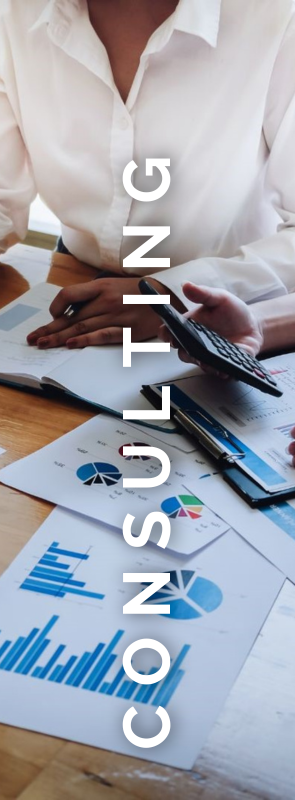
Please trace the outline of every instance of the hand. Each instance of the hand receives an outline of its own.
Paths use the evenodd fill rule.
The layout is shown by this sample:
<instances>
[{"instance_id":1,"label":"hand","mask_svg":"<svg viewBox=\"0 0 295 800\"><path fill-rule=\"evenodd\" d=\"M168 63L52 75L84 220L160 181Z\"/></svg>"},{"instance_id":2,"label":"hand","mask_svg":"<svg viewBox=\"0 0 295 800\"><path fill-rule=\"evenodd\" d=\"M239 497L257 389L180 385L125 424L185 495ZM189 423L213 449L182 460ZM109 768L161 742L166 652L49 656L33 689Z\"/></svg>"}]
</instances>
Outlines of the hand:
<instances>
[{"instance_id":1,"label":"hand","mask_svg":"<svg viewBox=\"0 0 295 800\"><path fill-rule=\"evenodd\" d=\"M288 447L288 451L289 453L292 457L292 464L294 468L295 466L295 441L292 441L289 445ZM293 427L290 432L290 436L294 439L293 440L295 439L295 427Z\"/></svg>"},{"instance_id":2,"label":"hand","mask_svg":"<svg viewBox=\"0 0 295 800\"><path fill-rule=\"evenodd\" d=\"M50 311L54 319L51 323L36 330L28 335L27 340L29 345L36 345L42 349L57 347L65 345L70 348L80 348L91 345L99 345L120 343L123 339L123 327L132 327L132 341L138 341L157 336L159 328L159 318L148 305L123 305L123 294L136 294L141 295L138 285L140 278L136 277L106 277L69 287L61 290L56 297L50 307ZM73 317L69 318L64 316L64 312L69 305L77 302L84 302L83 308ZM157 281L149 279L161 294L167 292L164 286Z\"/></svg>"},{"instance_id":3,"label":"hand","mask_svg":"<svg viewBox=\"0 0 295 800\"><path fill-rule=\"evenodd\" d=\"M253 356L257 355L263 345L263 336L258 322L247 305L243 301L226 291L203 286L199 287L191 283L186 283L183 287L183 292L186 297L197 304L196 310L187 312L185 316L203 324L237 345ZM179 347L165 326L161 326L160 333L161 338L170 342L175 347ZM181 360L199 364L180 347L178 353Z\"/></svg>"}]
</instances>

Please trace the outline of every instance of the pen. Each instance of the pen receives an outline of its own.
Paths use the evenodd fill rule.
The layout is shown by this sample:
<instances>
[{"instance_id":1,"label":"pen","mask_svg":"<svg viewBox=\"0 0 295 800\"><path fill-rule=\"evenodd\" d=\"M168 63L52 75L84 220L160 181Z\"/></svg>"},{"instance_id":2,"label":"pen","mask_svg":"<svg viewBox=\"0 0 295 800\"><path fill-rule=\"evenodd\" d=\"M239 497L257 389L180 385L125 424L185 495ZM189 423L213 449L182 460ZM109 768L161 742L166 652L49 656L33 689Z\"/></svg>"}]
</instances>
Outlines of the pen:
<instances>
[{"instance_id":1,"label":"pen","mask_svg":"<svg viewBox=\"0 0 295 800\"><path fill-rule=\"evenodd\" d=\"M244 452L238 444L233 439L229 433L218 421L214 420L214 421L209 418L203 413L198 409L195 413L197 416L203 418L207 422L214 432L221 434L222 437L227 440L236 451L244 456ZM192 409L187 409L187 414L189 414ZM208 432L209 437L211 432ZM180 409L183 411L184 413L184 409Z\"/></svg>"},{"instance_id":2,"label":"pen","mask_svg":"<svg viewBox=\"0 0 295 800\"><path fill-rule=\"evenodd\" d=\"M77 314L79 310L83 307L84 303L82 302L76 302L78 303L71 304L67 307L63 313L63 316L70 318L76 314Z\"/></svg>"},{"instance_id":3,"label":"pen","mask_svg":"<svg viewBox=\"0 0 295 800\"><path fill-rule=\"evenodd\" d=\"M174 414L174 419L179 422L181 426L185 428L190 433L194 434L201 445L217 460L227 461L233 463L244 458L244 453L241 449L236 447L239 452L227 454L223 451L221 447L214 439L210 433L194 420L188 416L185 412L179 410ZM205 418L206 419L205 415L199 414Z\"/></svg>"},{"instance_id":4,"label":"pen","mask_svg":"<svg viewBox=\"0 0 295 800\"><path fill-rule=\"evenodd\" d=\"M76 302L71 304L67 307L63 313L63 316L69 318L69 319L80 311L88 301L79 301L81 302ZM107 271L103 271L92 280L97 280L104 277L110 277L110 273ZM112 276L113 278L113 273Z\"/></svg>"}]
</instances>

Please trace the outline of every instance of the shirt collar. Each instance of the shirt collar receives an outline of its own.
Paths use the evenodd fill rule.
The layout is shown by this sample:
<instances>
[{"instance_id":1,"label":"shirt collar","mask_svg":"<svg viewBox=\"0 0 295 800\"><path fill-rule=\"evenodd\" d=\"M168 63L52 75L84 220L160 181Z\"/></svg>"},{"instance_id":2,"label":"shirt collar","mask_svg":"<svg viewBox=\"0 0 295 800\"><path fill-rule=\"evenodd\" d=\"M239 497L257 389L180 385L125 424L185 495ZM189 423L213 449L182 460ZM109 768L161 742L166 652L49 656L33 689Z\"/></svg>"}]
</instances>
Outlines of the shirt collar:
<instances>
[{"instance_id":1,"label":"shirt collar","mask_svg":"<svg viewBox=\"0 0 295 800\"><path fill-rule=\"evenodd\" d=\"M174 14L174 29L201 37L212 47L216 47L217 43L219 28L221 4L222 0L180 0Z\"/></svg>"},{"instance_id":2,"label":"shirt collar","mask_svg":"<svg viewBox=\"0 0 295 800\"><path fill-rule=\"evenodd\" d=\"M216 48L219 28L221 0L179 0L178 5L173 15L173 29L198 36L204 39L212 47ZM29 30L33 31L43 25L52 21L53 16L57 11L66 22L70 22L74 14L81 8L81 4L80 0L49 0L38 18Z\"/></svg>"},{"instance_id":3,"label":"shirt collar","mask_svg":"<svg viewBox=\"0 0 295 800\"><path fill-rule=\"evenodd\" d=\"M72 20L74 15L81 9L81 0L48 0L40 15L30 28L29 31L33 31L36 30L44 24L49 24L57 22L69 24Z\"/></svg>"}]
</instances>

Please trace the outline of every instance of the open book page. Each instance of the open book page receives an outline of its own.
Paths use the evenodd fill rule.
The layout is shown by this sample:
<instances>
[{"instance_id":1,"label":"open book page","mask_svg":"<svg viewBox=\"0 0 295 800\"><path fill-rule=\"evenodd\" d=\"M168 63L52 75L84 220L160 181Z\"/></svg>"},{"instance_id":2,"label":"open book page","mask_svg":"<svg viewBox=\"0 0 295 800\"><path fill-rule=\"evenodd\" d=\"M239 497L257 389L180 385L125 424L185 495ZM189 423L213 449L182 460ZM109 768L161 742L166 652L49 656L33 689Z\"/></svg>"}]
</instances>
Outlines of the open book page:
<instances>
[{"instance_id":1,"label":"open book page","mask_svg":"<svg viewBox=\"0 0 295 800\"><path fill-rule=\"evenodd\" d=\"M141 410L152 407L140 392L142 385L159 381L165 382L191 376L199 372L198 368L181 362L178 358L177 351L172 349L167 353L133 353L131 368L123 367L123 349L121 345L109 345L98 347L90 347L76 353L74 360L64 362L51 372L46 382L63 387L68 391L88 401L108 409L114 409L121 413L125 410Z\"/></svg>"},{"instance_id":2,"label":"open book page","mask_svg":"<svg viewBox=\"0 0 295 800\"><path fill-rule=\"evenodd\" d=\"M46 324L52 320L49 310L49 306L59 290L59 287L44 283L36 286L2 309L0 313L0 379L37 387L42 383L43 376L72 357L67 348L59 348L43 351L27 345L26 340L28 333L40 326Z\"/></svg>"},{"instance_id":3,"label":"open book page","mask_svg":"<svg viewBox=\"0 0 295 800\"><path fill-rule=\"evenodd\" d=\"M94 347L72 352L65 347L50 349L43 351L27 345L26 340L28 333L51 320L49 306L59 290L56 286L45 283L36 286L0 311L0 379L33 387L48 384L62 389L87 401L98 405L103 408L113 410L121 414L125 410L141 410L153 408L140 392L142 384L188 377L196 373L196 368L182 363L173 349L168 353L133 353L132 358L132 366L128 368L123 367L123 345ZM160 425L164 425L165 421L159 420Z\"/></svg>"}]
</instances>

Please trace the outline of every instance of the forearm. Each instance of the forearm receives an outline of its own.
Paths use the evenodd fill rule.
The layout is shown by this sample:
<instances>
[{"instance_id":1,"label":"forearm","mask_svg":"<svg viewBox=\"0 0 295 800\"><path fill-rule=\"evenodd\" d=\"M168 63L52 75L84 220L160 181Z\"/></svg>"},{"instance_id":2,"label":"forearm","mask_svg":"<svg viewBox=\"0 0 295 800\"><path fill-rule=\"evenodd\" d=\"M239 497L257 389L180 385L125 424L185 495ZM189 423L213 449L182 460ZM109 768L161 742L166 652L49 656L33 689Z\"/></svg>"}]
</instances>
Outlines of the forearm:
<instances>
[{"instance_id":1,"label":"forearm","mask_svg":"<svg viewBox=\"0 0 295 800\"><path fill-rule=\"evenodd\" d=\"M153 278L161 283L181 300L182 296L182 283L188 282L213 288L217 287L228 291L248 303L256 303L268 298L278 297L295 290L295 275L294 271L295 253L295 211L289 215L289 226L283 227L276 233L269 237L242 246L235 256L230 257L210 256L197 258L196 260L182 264L160 272L153 273ZM188 300L186 304L189 310L193 310L193 306ZM295 196L293 204L295 209Z\"/></svg>"},{"instance_id":2,"label":"forearm","mask_svg":"<svg viewBox=\"0 0 295 800\"><path fill-rule=\"evenodd\" d=\"M295 347L295 292L281 297L252 304L250 308L258 323L263 336L263 344L260 352L274 350L280 350Z\"/></svg>"}]
</instances>

